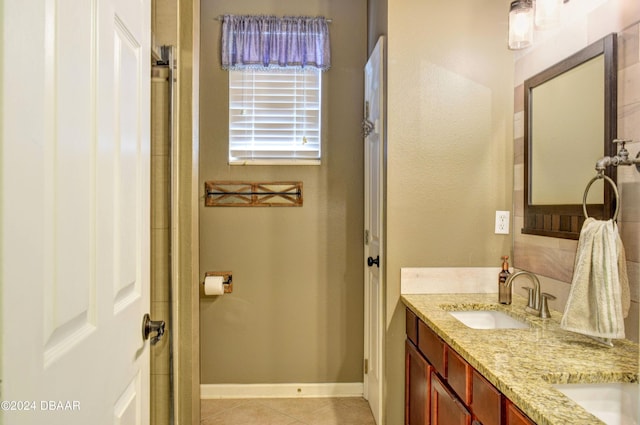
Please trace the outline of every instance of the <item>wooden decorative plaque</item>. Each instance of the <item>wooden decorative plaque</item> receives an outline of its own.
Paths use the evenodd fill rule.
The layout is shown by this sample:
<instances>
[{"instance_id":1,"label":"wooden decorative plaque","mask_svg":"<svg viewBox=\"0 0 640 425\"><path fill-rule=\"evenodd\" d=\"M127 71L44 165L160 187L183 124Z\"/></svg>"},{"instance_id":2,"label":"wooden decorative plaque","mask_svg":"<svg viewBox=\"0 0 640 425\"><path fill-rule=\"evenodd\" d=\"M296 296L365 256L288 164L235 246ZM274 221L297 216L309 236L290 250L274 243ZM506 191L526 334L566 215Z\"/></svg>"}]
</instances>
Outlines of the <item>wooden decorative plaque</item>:
<instances>
[{"instance_id":1,"label":"wooden decorative plaque","mask_svg":"<svg viewBox=\"0 0 640 425\"><path fill-rule=\"evenodd\" d=\"M207 181L205 184L205 206L210 207L297 207L303 206L302 186L302 182L246 182L224 181Z\"/></svg>"}]
</instances>

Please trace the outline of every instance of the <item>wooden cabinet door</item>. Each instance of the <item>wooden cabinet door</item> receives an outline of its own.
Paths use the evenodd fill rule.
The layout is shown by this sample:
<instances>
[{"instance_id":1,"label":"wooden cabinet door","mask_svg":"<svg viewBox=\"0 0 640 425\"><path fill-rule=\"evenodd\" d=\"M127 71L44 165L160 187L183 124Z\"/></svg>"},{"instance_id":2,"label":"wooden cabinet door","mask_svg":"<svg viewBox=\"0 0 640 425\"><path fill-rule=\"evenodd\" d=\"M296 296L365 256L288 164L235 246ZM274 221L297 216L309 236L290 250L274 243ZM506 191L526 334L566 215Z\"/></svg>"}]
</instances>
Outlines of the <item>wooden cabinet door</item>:
<instances>
[{"instance_id":1,"label":"wooden cabinet door","mask_svg":"<svg viewBox=\"0 0 640 425\"><path fill-rule=\"evenodd\" d=\"M535 423L529 419L526 415L517 408L510 400L506 399L505 401L506 407L506 425L535 425Z\"/></svg>"},{"instance_id":2,"label":"wooden cabinet door","mask_svg":"<svg viewBox=\"0 0 640 425\"><path fill-rule=\"evenodd\" d=\"M501 419L502 394L489 382L475 370L472 371L472 399L470 407L475 417L484 425L501 425Z\"/></svg>"},{"instance_id":3,"label":"wooden cabinet door","mask_svg":"<svg viewBox=\"0 0 640 425\"><path fill-rule=\"evenodd\" d=\"M471 425L471 415L462 403L446 385L442 383L436 372L432 372L431 379L431 425Z\"/></svg>"},{"instance_id":4,"label":"wooden cabinet door","mask_svg":"<svg viewBox=\"0 0 640 425\"><path fill-rule=\"evenodd\" d=\"M405 388L405 425L430 425L430 417L429 413L430 407L431 377L431 372L433 368L419 352L411 342L406 341Z\"/></svg>"}]
</instances>

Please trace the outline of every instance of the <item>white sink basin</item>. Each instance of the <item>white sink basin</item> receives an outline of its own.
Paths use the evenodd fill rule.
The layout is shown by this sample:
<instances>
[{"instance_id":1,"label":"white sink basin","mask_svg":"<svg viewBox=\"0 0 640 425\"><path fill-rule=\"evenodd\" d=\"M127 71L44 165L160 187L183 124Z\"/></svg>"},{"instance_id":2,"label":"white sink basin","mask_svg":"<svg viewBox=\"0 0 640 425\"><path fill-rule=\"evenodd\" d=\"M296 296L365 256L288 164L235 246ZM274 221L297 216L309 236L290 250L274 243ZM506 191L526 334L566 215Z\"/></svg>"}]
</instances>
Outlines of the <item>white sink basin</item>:
<instances>
[{"instance_id":1,"label":"white sink basin","mask_svg":"<svg viewBox=\"0 0 640 425\"><path fill-rule=\"evenodd\" d=\"M468 311L453 311L448 313L467 326L474 329L525 329L530 327L530 325L523 321L516 319L505 313L499 311L487 310L472 310Z\"/></svg>"},{"instance_id":2,"label":"white sink basin","mask_svg":"<svg viewBox=\"0 0 640 425\"><path fill-rule=\"evenodd\" d=\"M639 408L639 384L629 383L603 383L595 384L592 383L588 384L557 384L552 386L608 425L638 425L639 417L640 413Z\"/></svg>"}]
</instances>

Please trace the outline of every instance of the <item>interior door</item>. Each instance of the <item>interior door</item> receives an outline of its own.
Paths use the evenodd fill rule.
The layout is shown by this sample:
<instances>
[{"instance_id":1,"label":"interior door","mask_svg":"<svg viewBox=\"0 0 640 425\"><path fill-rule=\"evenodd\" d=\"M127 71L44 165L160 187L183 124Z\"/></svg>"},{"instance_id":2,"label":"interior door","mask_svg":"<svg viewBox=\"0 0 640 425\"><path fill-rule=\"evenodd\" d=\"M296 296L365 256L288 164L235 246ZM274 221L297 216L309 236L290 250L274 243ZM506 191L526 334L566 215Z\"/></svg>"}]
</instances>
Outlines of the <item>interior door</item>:
<instances>
[{"instance_id":1,"label":"interior door","mask_svg":"<svg viewBox=\"0 0 640 425\"><path fill-rule=\"evenodd\" d=\"M0 59L1 133L0 178L2 344L1 349L2 406L0 424L149 424L149 342L143 343L141 325L143 316L149 309L149 150L150 0L5 0L0 3L1 47Z\"/></svg>"},{"instance_id":2,"label":"interior door","mask_svg":"<svg viewBox=\"0 0 640 425\"><path fill-rule=\"evenodd\" d=\"M365 271L365 348L364 396L368 401L377 424L381 424L383 416L383 369L384 317L383 311L384 293L384 262L381 256L384 252L383 247L383 140L384 136L383 127L384 120L383 113L383 54L384 38L380 37L365 67L365 80L364 119L363 126L365 137Z\"/></svg>"}]
</instances>

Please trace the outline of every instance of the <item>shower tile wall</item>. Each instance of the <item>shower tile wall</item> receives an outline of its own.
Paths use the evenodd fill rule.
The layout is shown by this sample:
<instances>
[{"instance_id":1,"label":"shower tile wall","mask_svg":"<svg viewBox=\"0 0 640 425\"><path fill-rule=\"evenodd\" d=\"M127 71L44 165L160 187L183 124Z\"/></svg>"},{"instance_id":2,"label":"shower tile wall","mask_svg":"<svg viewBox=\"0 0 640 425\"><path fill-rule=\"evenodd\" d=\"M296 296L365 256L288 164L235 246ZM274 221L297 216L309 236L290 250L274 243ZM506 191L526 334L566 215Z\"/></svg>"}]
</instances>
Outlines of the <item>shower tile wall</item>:
<instances>
[{"instance_id":1,"label":"shower tile wall","mask_svg":"<svg viewBox=\"0 0 640 425\"><path fill-rule=\"evenodd\" d=\"M170 273L169 243L170 239L170 130L169 85L168 81L169 71L168 67L152 67L151 118L151 283L151 316L153 320L165 320L167 330L171 328L168 320L170 313L169 293ZM155 425L169 425L170 399L169 334L165 332L165 337L155 345L151 345L151 423Z\"/></svg>"},{"instance_id":2,"label":"shower tile wall","mask_svg":"<svg viewBox=\"0 0 640 425\"><path fill-rule=\"evenodd\" d=\"M634 167L627 166L618 168L617 181L621 199L621 205L619 223L619 228L626 252L628 274L631 292L632 306L629 316L625 322L627 329L627 338L638 340L639 336L638 325L640 294L640 171ZM635 157L640 151L640 22L619 33L618 41L619 45L618 98L618 137L635 140L627 146L631 156Z\"/></svg>"},{"instance_id":3,"label":"shower tile wall","mask_svg":"<svg viewBox=\"0 0 640 425\"><path fill-rule=\"evenodd\" d=\"M544 270L546 276L540 276L544 290L559 297L550 307L563 311L570 288L577 241L547 237L524 235L520 232L523 223L524 181L524 87L521 83L515 88L514 147L514 201L515 205L514 248L514 258L518 260L516 267L533 271ZM629 315L625 322L627 338L635 341L639 340L640 258L640 174L635 167L625 166L618 168L618 187L622 201L618 222L620 234L625 248L632 303ZM618 33L618 137L640 141L640 24L636 23ZM640 142L627 145L630 155L635 157L640 150ZM516 286L515 290L522 294L525 292Z\"/></svg>"}]
</instances>

